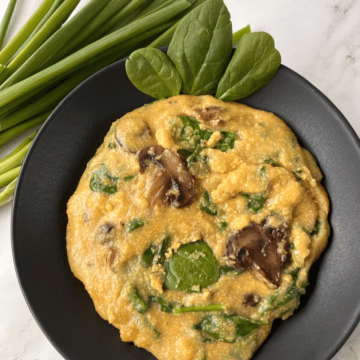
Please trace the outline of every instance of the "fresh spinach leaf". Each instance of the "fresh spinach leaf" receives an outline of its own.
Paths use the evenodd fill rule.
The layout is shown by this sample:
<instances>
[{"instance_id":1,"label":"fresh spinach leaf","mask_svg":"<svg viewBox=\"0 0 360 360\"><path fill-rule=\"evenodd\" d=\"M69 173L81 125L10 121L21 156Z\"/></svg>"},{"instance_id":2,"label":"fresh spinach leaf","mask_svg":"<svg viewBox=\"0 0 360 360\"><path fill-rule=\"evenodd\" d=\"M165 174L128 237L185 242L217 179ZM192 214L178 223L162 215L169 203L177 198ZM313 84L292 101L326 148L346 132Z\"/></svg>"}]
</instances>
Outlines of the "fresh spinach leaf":
<instances>
[{"instance_id":1,"label":"fresh spinach leaf","mask_svg":"<svg viewBox=\"0 0 360 360\"><path fill-rule=\"evenodd\" d=\"M161 311L168 313L172 313L174 308L174 304L166 302L164 299L158 296L151 296L153 295L149 296L149 300L150 302L159 304L160 310Z\"/></svg>"},{"instance_id":2,"label":"fresh spinach leaf","mask_svg":"<svg viewBox=\"0 0 360 360\"><path fill-rule=\"evenodd\" d=\"M233 46L237 45L237 44L241 39L244 34L249 33L251 32L251 28L250 25L248 25L243 28L237 31L233 34Z\"/></svg>"},{"instance_id":3,"label":"fresh spinach leaf","mask_svg":"<svg viewBox=\"0 0 360 360\"><path fill-rule=\"evenodd\" d=\"M241 99L247 97L267 84L272 78L281 64L281 58L280 54L275 48L273 38L268 34L264 32L245 33L241 38L229 64L223 76L220 81L217 89L216 98L225 101L232 101Z\"/></svg>"},{"instance_id":4,"label":"fresh spinach leaf","mask_svg":"<svg viewBox=\"0 0 360 360\"><path fill-rule=\"evenodd\" d=\"M127 226L127 232L129 233L145 225L145 221L142 219L138 218L134 218L132 219L131 219Z\"/></svg>"},{"instance_id":5,"label":"fresh spinach leaf","mask_svg":"<svg viewBox=\"0 0 360 360\"><path fill-rule=\"evenodd\" d=\"M165 285L168 289L189 292L198 291L202 288L206 288L217 281L220 275L220 269L217 261L211 249L204 240L187 244L180 246L176 253L165 263L166 270Z\"/></svg>"},{"instance_id":6,"label":"fresh spinach leaf","mask_svg":"<svg viewBox=\"0 0 360 360\"><path fill-rule=\"evenodd\" d=\"M218 83L225 71L230 59L232 50L232 26L229 12L224 4L222 0L208 0L185 16L177 28L169 45L168 54L178 70L183 80L182 91L185 94L197 95L214 93Z\"/></svg>"},{"instance_id":7,"label":"fresh spinach leaf","mask_svg":"<svg viewBox=\"0 0 360 360\"><path fill-rule=\"evenodd\" d=\"M222 314L223 315L209 315L203 318L200 323L196 324L194 327L195 329L200 331L203 337L211 336L210 337L224 342L231 343L235 342L237 337L244 337L264 323L256 321L245 319L240 317L236 315Z\"/></svg>"},{"instance_id":8,"label":"fresh spinach leaf","mask_svg":"<svg viewBox=\"0 0 360 360\"><path fill-rule=\"evenodd\" d=\"M179 95L182 83L180 75L175 66L167 55L160 50L155 48L143 48L134 51L126 61L125 68L130 81L141 91L157 99L167 98L172 96Z\"/></svg>"},{"instance_id":9,"label":"fresh spinach leaf","mask_svg":"<svg viewBox=\"0 0 360 360\"><path fill-rule=\"evenodd\" d=\"M104 164L101 164L100 169L92 173L92 175L90 179L90 189L95 192L103 192L109 194L113 194L117 192L117 187L116 183L119 178L112 175L108 172Z\"/></svg>"},{"instance_id":10,"label":"fresh spinach leaf","mask_svg":"<svg viewBox=\"0 0 360 360\"><path fill-rule=\"evenodd\" d=\"M206 191L205 191L201 200L200 201L200 209L210 215L212 215L214 216L218 214L218 212L214 203L210 200L210 196L208 192Z\"/></svg>"},{"instance_id":11,"label":"fresh spinach leaf","mask_svg":"<svg viewBox=\"0 0 360 360\"><path fill-rule=\"evenodd\" d=\"M145 301L140 294L138 290L135 286L131 285L131 287L127 295L130 303L135 309L138 312L142 314L146 312L149 308L149 307Z\"/></svg>"}]
</instances>

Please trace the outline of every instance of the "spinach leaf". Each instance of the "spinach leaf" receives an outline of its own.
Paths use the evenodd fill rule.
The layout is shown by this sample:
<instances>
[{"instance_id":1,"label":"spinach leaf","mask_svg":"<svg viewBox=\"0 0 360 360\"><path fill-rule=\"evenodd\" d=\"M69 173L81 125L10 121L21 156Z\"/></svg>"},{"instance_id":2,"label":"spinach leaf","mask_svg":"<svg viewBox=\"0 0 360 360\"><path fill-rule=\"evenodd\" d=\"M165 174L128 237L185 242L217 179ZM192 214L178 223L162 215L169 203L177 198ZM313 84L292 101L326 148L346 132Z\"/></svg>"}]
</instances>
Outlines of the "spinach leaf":
<instances>
[{"instance_id":1,"label":"spinach leaf","mask_svg":"<svg viewBox=\"0 0 360 360\"><path fill-rule=\"evenodd\" d=\"M135 178L137 176L133 175L128 176L124 177L121 179L126 182L131 180Z\"/></svg>"},{"instance_id":2,"label":"spinach leaf","mask_svg":"<svg viewBox=\"0 0 360 360\"><path fill-rule=\"evenodd\" d=\"M298 287L296 285L296 281L294 281L289 288L286 293L283 299L278 303L276 305L275 309L277 309L281 307L289 302L294 299L301 296L302 293Z\"/></svg>"},{"instance_id":3,"label":"spinach leaf","mask_svg":"<svg viewBox=\"0 0 360 360\"><path fill-rule=\"evenodd\" d=\"M149 296L149 300L150 302L159 304L160 310L161 311L169 313L172 313L174 308L174 304L166 302L164 299L158 296L151 296L153 295Z\"/></svg>"},{"instance_id":4,"label":"spinach leaf","mask_svg":"<svg viewBox=\"0 0 360 360\"><path fill-rule=\"evenodd\" d=\"M247 207L254 212L257 213L262 209L265 203L266 199L262 194L259 194L250 196L249 194L243 193L242 196L243 197L247 199L248 199L248 203Z\"/></svg>"},{"instance_id":5,"label":"spinach leaf","mask_svg":"<svg viewBox=\"0 0 360 360\"><path fill-rule=\"evenodd\" d=\"M234 144L236 139L234 134L230 132L226 131L221 131L222 138L221 138L215 146L215 149L218 149L222 151L222 152L226 152L227 150L232 149L234 148Z\"/></svg>"},{"instance_id":6,"label":"spinach leaf","mask_svg":"<svg viewBox=\"0 0 360 360\"><path fill-rule=\"evenodd\" d=\"M201 150L205 148L203 144L202 140L206 141L210 139L213 133L212 131L206 129L202 129L199 122L195 119L189 116L180 116L183 123L183 127L181 133L181 140L186 142L188 146L188 150L181 150L181 154L187 158L189 158L192 154L194 157L197 151L197 155ZM236 138L234 134L230 132L226 131L221 131L222 138L219 140L215 146L215 148L225 152L229 149L234 148Z\"/></svg>"},{"instance_id":7,"label":"spinach leaf","mask_svg":"<svg viewBox=\"0 0 360 360\"><path fill-rule=\"evenodd\" d=\"M235 342L237 337L244 337L257 328L263 323L256 321L245 319L240 317L236 315L223 314L221 315L210 315L203 318L200 323L196 324L194 327L195 329L200 331L203 337L211 336L210 337L224 342L231 343Z\"/></svg>"},{"instance_id":8,"label":"spinach leaf","mask_svg":"<svg viewBox=\"0 0 360 360\"><path fill-rule=\"evenodd\" d=\"M211 249L204 240L187 244L180 246L176 253L165 264L166 270L165 285L168 289L182 291L191 292L200 290L201 288L205 288L216 282L220 275L220 269L217 261Z\"/></svg>"},{"instance_id":9,"label":"spinach leaf","mask_svg":"<svg viewBox=\"0 0 360 360\"><path fill-rule=\"evenodd\" d=\"M95 192L103 192L109 194L113 194L117 192L117 188L116 183L118 179L118 177L112 176L107 170L104 164L101 164L100 169L92 173L92 175L90 181L90 189Z\"/></svg>"},{"instance_id":10,"label":"spinach leaf","mask_svg":"<svg viewBox=\"0 0 360 360\"><path fill-rule=\"evenodd\" d=\"M241 39L244 34L249 33L251 32L251 28L250 25L248 25L243 28L237 31L233 34L233 46L237 45L237 44Z\"/></svg>"},{"instance_id":11,"label":"spinach leaf","mask_svg":"<svg viewBox=\"0 0 360 360\"><path fill-rule=\"evenodd\" d=\"M178 70L183 80L182 91L185 94L197 95L214 93L217 85L223 74L230 60L232 49L232 26L229 12L224 4L222 0L208 0L185 16L177 28L169 45L168 54Z\"/></svg>"},{"instance_id":12,"label":"spinach leaf","mask_svg":"<svg viewBox=\"0 0 360 360\"><path fill-rule=\"evenodd\" d=\"M318 234L320 230L320 225L321 225L319 220L316 220L316 222L313 230L311 231L310 236L318 235Z\"/></svg>"},{"instance_id":13,"label":"spinach leaf","mask_svg":"<svg viewBox=\"0 0 360 360\"><path fill-rule=\"evenodd\" d=\"M228 222L222 221L218 227L221 232L224 232L227 228L228 224L226 223Z\"/></svg>"},{"instance_id":14,"label":"spinach leaf","mask_svg":"<svg viewBox=\"0 0 360 360\"><path fill-rule=\"evenodd\" d=\"M273 38L268 34L264 32L245 33L241 38L229 64L223 76L220 81L217 89L216 98L225 101L232 101L241 99L247 97L267 84L272 78L281 64L281 57L279 52L275 49Z\"/></svg>"},{"instance_id":15,"label":"spinach leaf","mask_svg":"<svg viewBox=\"0 0 360 360\"><path fill-rule=\"evenodd\" d=\"M208 192L206 191L205 191L202 198L200 202L200 209L210 215L214 215L213 216L218 214L215 204L210 200L210 196Z\"/></svg>"},{"instance_id":16,"label":"spinach leaf","mask_svg":"<svg viewBox=\"0 0 360 360\"><path fill-rule=\"evenodd\" d=\"M135 309L138 312L142 314L146 312L149 308L149 307L145 301L140 294L138 290L135 286L131 285L130 291L129 291L127 295L130 303Z\"/></svg>"},{"instance_id":17,"label":"spinach leaf","mask_svg":"<svg viewBox=\"0 0 360 360\"><path fill-rule=\"evenodd\" d=\"M125 66L127 74L131 82L141 91L157 99L167 98L172 96L179 95L182 83L180 75L175 66L167 55L158 49L152 48L144 48L134 51L126 61Z\"/></svg>"},{"instance_id":18,"label":"spinach leaf","mask_svg":"<svg viewBox=\"0 0 360 360\"><path fill-rule=\"evenodd\" d=\"M170 241L170 236L166 236L159 247L152 245L148 248L145 251L142 256L142 260L145 264L145 265L149 266L155 261L156 264L162 264L164 261L165 257L165 253Z\"/></svg>"},{"instance_id":19,"label":"spinach leaf","mask_svg":"<svg viewBox=\"0 0 360 360\"><path fill-rule=\"evenodd\" d=\"M143 219L138 218L134 218L132 219L131 219L127 226L127 232L129 233L145 225L145 223Z\"/></svg>"}]
</instances>

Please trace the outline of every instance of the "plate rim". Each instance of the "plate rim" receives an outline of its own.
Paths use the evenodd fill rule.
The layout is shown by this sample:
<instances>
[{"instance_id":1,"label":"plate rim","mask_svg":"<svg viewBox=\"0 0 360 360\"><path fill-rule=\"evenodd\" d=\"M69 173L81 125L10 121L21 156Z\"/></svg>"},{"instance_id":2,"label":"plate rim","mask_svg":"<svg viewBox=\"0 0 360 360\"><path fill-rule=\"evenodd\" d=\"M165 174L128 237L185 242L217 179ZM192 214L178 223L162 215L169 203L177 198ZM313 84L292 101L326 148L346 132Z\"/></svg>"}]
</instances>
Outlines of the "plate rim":
<instances>
[{"instance_id":1,"label":"plate rim","mask_svg":"<svg viewBox=\"0 0 360 360\"><path fill-rule=\"evenodd\" d=\"M60 102L41 126L23 162L15 190L11 213L11 242L13 263L16 271L16 276L27 305L33 317L45 336L52 345L59 353L63 358L71 360L64 353L62 349L62 345L58 344L56 340L51 338L42 326L41 321L35 314L35 311L32 306L23 285L23 281L19 272L19 266L16 249L15 229L17 225L16 220L20 189L24 180L24 174L32 156L33 150L41 139L49 124L55 121L57 114L65 103L87 83L91 81L93 78L101 76L105 72L110 71L109 69L117 68L120 64L125 62L128 57L117 61L95 73L85 80L75 88ZM302 76L285 65L281 64L280 69L301 83L302 86L309 87L325 106L329 108L334 112L341 122L349 137L352 141L358 153L360 160L360 139L352 126L342 113L328 97ZM354 311L357 315L340 336L338 342L333 346L333 350L328 353L326 359L329 360L340 350L352 334L360 322L360 300L358 306Z\"/></svg>"}]
</instances>

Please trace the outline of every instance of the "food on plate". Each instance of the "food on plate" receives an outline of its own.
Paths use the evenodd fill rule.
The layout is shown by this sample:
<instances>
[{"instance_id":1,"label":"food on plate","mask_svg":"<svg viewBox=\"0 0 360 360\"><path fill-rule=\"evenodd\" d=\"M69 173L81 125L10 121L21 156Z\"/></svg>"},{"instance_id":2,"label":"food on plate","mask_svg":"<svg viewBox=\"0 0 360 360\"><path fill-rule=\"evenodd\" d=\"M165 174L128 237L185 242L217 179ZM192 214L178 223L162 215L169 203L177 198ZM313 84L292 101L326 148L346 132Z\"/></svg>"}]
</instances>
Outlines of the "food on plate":
<instances>
[{"instance_id":1,"label":"food on plate","mask_svg":"<svg viewBox=\"0 0 360 360\"><path fill-rule=\"evenodd\" d=\"M298 144L296 137L283 121L273 114L236 103L225 103L209 95L198 96L180 95L146 105L129 113L114 122L103 143L89 163L68 205L67 252L72 271L85 285L99 314L120 330L121 339L148 350L161 360L188 360L249 359L269 334L273 320L290 316L299 305L300 294L305 293L310 267L326 246L329 230L327 218L329 203L327 195L320 183L322 175L312 155Z\"/></svg>"}]
</instances>

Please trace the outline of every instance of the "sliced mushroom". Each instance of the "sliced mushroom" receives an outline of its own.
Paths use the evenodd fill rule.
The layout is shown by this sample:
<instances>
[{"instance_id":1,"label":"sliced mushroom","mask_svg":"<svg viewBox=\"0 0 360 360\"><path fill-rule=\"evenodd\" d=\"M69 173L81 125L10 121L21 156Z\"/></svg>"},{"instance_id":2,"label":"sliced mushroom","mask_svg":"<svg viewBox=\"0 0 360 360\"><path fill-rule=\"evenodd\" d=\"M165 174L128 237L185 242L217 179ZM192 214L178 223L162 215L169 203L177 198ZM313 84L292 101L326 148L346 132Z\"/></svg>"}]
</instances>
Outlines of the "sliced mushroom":
<instances>
[{"instance_id":1,"label":"sliced mushroom","mask_svg":"<svg viewBox=\"0 0 360 360\"><path fill-rule=\"evenodd\" d=\"M129 117L121 120L118 125L115 131L115 137L118 143L125 152L136 153L146 145L148 146L154 144L155 140L151 133L150 127L144 120L137 118L133 118Z\"/></svg>"},{"instance_id":2,"label":"sliced mushroom","mask_svg":"<svg viewBox=\"0 0 360 360\"><path fill-rule=\"evenodd\" d=\"M241 270L253 270L261 275L275 287L280 287L281 274L280 270L287 258L285 249L285 245L288 241L290 231L287 224L283 224L277 229L269 227L264 221L262 224L253 223L234 234L230 236L227 242L225 250L225 255L229 260L233 268Z\"/></svg>"},{"instance_id":3,"label":"sliced mushroom","mask_svg":"<svg viewBox=\"0 0 360 360\"><path fill-rule=\"evenodd\" d=\"M194 110L204 122L208 122L211 125L215 127L221 127L225 125L225 121L221 118L222 113L222 109L220 107L216 106L211 106L203 109L201 108L195 108Z\"/></svg>"},{"instance_id":4,"label":"sliced mushroom","mask_svg":"<svg viewBox=\"0 0 360 360\"><path fill-rule=\"evenodd\" d=\"M259 304L260 300L260 296L256 294L252 293L245 295L244 298L243 304L248 307L255 307Z\"/></svg>"},{"instance_id":5,"label":"sliced mushroom","mask_svg":"<svg viewBox=\"0 0 360 360\"><path fill-rule=\"evenodd\" d=\"M115 224L107 222L106 222L99 226L97 233L96 234L96 240L99 244L103 245L115 239L116 231L116 229Z\"/></svg>"},{"instance_id":6,"label":"sliced mushroom","mask_svg":"<svg viewBox=\"0 0 360 360\"><path fill-rule=\"evenodd\" d=\"M159 145L154 145L142 149L138 154L138 159L140 167L140 173L144 173L146 169L146 162L148 159L160 167L162 171L153 186L155 195L165 203L169 203L177 207L183 207L191 203L195 195L195 180L178 154L166 149Z\"/></svg>"}]
</instances>

